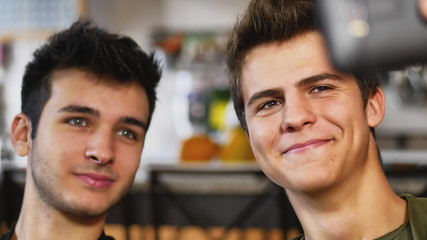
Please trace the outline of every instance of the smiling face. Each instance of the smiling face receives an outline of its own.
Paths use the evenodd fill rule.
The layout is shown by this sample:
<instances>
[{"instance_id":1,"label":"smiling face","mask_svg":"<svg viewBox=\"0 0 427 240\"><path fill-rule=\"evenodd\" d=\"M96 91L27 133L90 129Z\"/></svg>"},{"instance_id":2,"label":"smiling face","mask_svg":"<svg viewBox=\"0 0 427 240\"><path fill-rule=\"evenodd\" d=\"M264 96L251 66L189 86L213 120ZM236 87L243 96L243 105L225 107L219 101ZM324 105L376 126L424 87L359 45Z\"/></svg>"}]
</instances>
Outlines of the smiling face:
<instances>
[{"instance_id":1,"label":"smiling face","mask_svg":"<svg viewBox=\"0 0 427 240\"><path fill-rule=\"evenodd\" d=\"M246 56L242 73L243 95L248 133L254 153L261 168L273 181L291 191L302 192L314 192L329 188L361 173L365 167L371 148L376 145L369 143L373 140L368 127L375 127L382 119L375 109L371 109L371 102L364 106L357 83L353 75L348 75L337 72L329 63L321 35L316 32L310 32L282 43L273 43L257 46Z\"/></svg>"},{"instance_id":2,"label":"smiling face","mask_svg":"<svg viewBox=\"0 0 427 240\"><path fill-rule=\"evenodd\" d=\"M97 216L103 214L127 192L132 183L139 164L145 136L148 116L148 100L144 89L134 82L127 84L121 84L110 81L105 82L91 74L73 69L56 71L52 77L52 93L43 110L38 127L37 135L30 145L29 160L33 184L41 200L47 205L64 212L79 216Z\"/></svg>"}]
</instances>

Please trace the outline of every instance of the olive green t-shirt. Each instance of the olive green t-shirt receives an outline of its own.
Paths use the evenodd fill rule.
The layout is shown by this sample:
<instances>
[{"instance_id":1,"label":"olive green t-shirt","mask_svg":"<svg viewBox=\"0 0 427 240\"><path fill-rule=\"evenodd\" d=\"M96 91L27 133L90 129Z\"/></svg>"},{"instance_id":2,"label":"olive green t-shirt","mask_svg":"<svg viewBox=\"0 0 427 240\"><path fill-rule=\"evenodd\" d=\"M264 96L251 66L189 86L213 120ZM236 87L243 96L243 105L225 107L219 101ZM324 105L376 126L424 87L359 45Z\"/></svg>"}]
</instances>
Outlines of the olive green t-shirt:
<instances>
[{"instance_id":1,"label":"olive green t-shirt","mask_svg":"<svg viewBox=\"0 0 427 240\"><path fill-rule=\"evenodd\" d=\"M416 198L413 196L408 194L404 194L399 197L404 199L408 202L408 206L409 222L407 222L402 225L397 229L377 239L378 240L427 240L427 198Z\"/></svg>"},{"instance_id":2,"label":"olive green t-shirt","mask_svg":"<svg viewBox=\"0 0 427 240\"><path fill-rule=\"evenodd\" d=\"M409 194L402 194L400 197L406 200L408 204L409 222L404 223L398 228L389 233L386 234L375 240L427 240L427 198L417 198ZM292 240L303 240L305 236L300 236Z\"/></svg>"}]
</instances>

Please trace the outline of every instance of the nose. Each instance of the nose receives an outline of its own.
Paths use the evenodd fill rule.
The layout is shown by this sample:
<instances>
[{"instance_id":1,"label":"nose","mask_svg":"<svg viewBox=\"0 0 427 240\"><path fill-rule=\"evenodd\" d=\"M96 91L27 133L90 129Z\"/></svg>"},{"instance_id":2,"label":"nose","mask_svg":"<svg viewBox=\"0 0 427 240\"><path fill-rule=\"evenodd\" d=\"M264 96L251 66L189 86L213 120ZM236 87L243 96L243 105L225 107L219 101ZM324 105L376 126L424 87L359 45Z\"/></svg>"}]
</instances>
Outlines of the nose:
<instances>
[{"instance_id":1,"label":"nose","mask_svg":"<svg viewBox=\"0 0 427 240\"><path fill-rule=\"evenodd\" d=\"M303 128L312 124L316 121L316 115L312 106L309 100L302 97L296 97L292 99L292 100L288 98L283 109L282 115L282 119L281 130L284 132L293 132L302 130Z\"/></svg>"},{"instance_id":2,"label":"nose","mask_svg":"<svg viewBox=\"0 0 427 240\"><path fill-rule=\"evenodd\" d=\"M107 131L98 130L96 133L92 134L89 141L85 151L85 157L89 160L94 162L100 165L105 165L111 162L113 162L114 158L114 148L113 137L111 133Z\"/></svg>"}]
</instances>

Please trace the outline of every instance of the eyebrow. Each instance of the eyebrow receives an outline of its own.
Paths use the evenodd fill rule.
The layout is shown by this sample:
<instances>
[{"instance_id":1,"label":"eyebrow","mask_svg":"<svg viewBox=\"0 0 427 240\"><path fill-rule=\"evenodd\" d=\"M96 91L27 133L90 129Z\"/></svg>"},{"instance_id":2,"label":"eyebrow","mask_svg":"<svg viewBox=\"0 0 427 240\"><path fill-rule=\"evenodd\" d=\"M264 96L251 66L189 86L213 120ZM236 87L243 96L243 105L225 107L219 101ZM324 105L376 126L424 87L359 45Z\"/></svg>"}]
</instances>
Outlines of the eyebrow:
<instances>
[{"instance_id":1,"label":"eyebrow","mask_svg":"<svg viewBox=\"0 0 427 240\"><path fill-rule=\"evenodd\" d=\"M146 123L137 119L133 117L125 116L127 117L122 117L119 119L119 123L120 122L136 126L143 128L146 131L148 128Z\"/></svg>"},{"instance_id":2,"label":"eyebrow","mask_svg":"<svg viewBox=\"0 0 427 240\"><path fill-rule=\"evenodd\" d=\"M273 88L275 89L270 89L262 91L256 93L251 96L248 102L248 107L252 105L253 103L259 99L276 95L279 95L283 93L283 91L282 90L278 88Z\"/></svg>"},{"instance_id":3,"label":"eyebrow","mask_svg":"<svg viewBox=\"0 0 427 240\"><path fill-rule=\"evenodd\" d=\"M96 110L85 106L73 105L69 105L64 107L63 107L58 110L58 112L63 112L76 113L80 113L92 115L96 117L98 117L100 116L100 112Z\"/></svg>"},{"instance_id":4,"label":"eyebrow","mask_svg":"<svg viewBox=\"0 0 427 240\"><path fill-rule=\"evenodd\" d=\"M101 114L100 113L99 111L89 107L76 105L69 105L59 109L58 112L79 113L92 115L93 116L99 118ZM118 122L124 123L140 127L146 131L148 128L146 123L133 117L127 116L125 116L120 118Z\"/></svg>"},{"instance_id":5,"label":"eyebrow","mask_svg":"<svg viewBox=\"0 0 427 240\"><path fill-rule=\"evenodd\" d=\"M296 81L295 87L300 88L311 85L312 84L319 81L327 79L342 80L342 77L339 76L335 74L327 73L321 73L323 74L318 74L302 79L297 82ZM263 98L278 95L282 95L283 93L282 89L277 88L273 88L258 92L251 96L248 102L248 107L250 106L256 101Z\"/></svg>"},{"instance_id":6,"label":"eyebrow","mask_svg":"<svg viewBox=\"0 0 427 240\"><path fill-rule=\"evenodd\" d=\"M315 75L299 80L295 85L295 87L299 88L303 87L308 86L319 81L327 79L340 80L343 78L335 74L327 73L322 73L324 74L319 74Z\"/></svg>"}]
</instances>

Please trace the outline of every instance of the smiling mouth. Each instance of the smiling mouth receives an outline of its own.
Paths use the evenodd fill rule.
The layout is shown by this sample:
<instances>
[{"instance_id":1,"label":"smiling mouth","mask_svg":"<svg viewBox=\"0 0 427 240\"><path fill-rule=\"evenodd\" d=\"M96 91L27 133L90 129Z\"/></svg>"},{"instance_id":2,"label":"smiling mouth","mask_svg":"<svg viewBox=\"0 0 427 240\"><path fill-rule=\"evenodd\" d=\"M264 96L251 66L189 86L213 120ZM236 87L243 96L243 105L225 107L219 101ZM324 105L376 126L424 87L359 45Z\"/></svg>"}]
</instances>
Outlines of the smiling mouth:
<instances>
[{"instance_id":1,"label":"smiling mouth","mask_svg":"<svg viewBox=\"0 0 427 240\"><path fill-rule=\"evenodd\" d=\"M331 139L318 139L314 140L311 140L301 144L297 144L293 145L287 149L286 150L283 154L295 153L299 153L316 148L325 144L331 141Z\"/></svg>"},{"instance_id":2,"label":"smiling mouth","mask_svg":"<svg viewBox=\"0 0 427 240\"><path fill-rule=\"evenodd\" d=\"M105 189L109 187L113 184L114 181L109 177L105 175L93 174L77 174L76 176L84 183L90 187L92 188L99 189Z\"/></svg>"}]
</instances>

